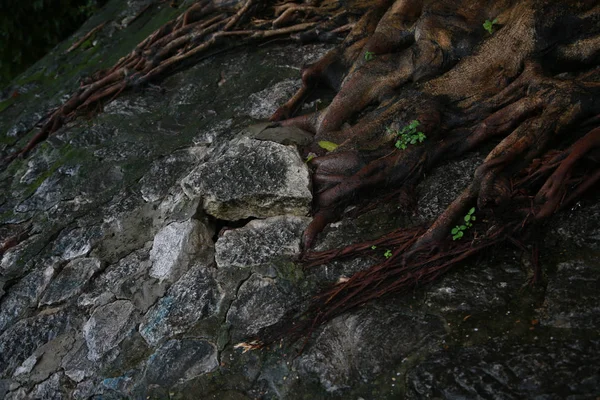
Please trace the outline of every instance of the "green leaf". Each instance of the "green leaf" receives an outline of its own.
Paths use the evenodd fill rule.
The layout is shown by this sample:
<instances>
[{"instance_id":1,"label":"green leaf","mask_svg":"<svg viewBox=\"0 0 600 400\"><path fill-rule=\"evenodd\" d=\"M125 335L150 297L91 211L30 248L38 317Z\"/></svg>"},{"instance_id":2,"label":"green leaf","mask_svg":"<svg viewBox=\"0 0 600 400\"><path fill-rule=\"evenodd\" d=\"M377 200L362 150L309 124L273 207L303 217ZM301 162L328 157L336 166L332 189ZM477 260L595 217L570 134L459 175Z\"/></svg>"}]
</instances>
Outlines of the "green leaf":
<instances>
[{"instance_id":1,"label":"green leaf","mask_svg":"<svg viewBox=\"0 0 600 400\"><path fill-rule=\"evenodd\" d=\"M471 221L475 221L476 220L476 216L471 216Z\"/></svg>"},{"instance_id":2,"label":"green leaf","mask_svg":"<svg viewBox=\"0 0 600 400\"><path fill-rule=\"evenodd\" d=\"M469 210L468 214L473 214L475 211L475 207L473 207Z\"/></svg>"},{"instance_id":3,"label":"green leaf","mask_svg":"<svg viewBox=\"0 0 600 400\"><path fill-rule=\"evenodd\" d=\"M451 232L453 235L458 233L459 232L459 228L458 227L454 227L456 228L453 228Z\"/></svg>"},{"instance_id":4,"label":"green leaf","mask_svg":"<svg viewBox=\"0 0 600 400\"><path fill-rule=\"evenodd\" d=\"M373 245L372 244L371 249L375 250L377 247L378 246Z\"/></svg>"},{"instance_id":5,"label":"green leaf","mask_svg":"<svg viewBox=\"0 0 600 400\"><path fill-rule=\"evenodd\" d=\"M307 157L305 161L307 163L311 161L312 159L316 157L317 156L313 153L310 153Z\"/></svg>"},{"instance_id":6,"label":"green leaf","mask_svg":"<svg viewBox=\"0 0 600 400\"><path fill-rule=\"evenodd\" d=\"M469 222L471 218L472 217L468 214L469 215L464 216L464 221Z\"/></svg>"},{"instance_id":7,"label":"green leaf","mask_svg":"<svg viewBox=\"0 0 600 400\"><path fill-rule=\"evenodd\" d=\"M365 61L371 61L374 57L374 53L369 51L366 51L364 57Z\"/></svg>"},{"instance_id":8,"label":"green leaf","mask_svg":"<svg viewBox=\"0 0 600 400\"><path fill-rule=\"evenodd\" d=\"M319 141L318 144L320 147L328 151L332 151L339 147L337 144L329 141Z\"/></svg>"},{"instance_id":9,"label":"green leaf","mask_svg":"<svg viewBox=\"0 0 600 400\"><path fill-rule=\"evenodd\" d=\"M461 225L460 227L459 225L460 230L462 231L466 230L467 227L465 225Z\"/></svg>"}]
</instances>

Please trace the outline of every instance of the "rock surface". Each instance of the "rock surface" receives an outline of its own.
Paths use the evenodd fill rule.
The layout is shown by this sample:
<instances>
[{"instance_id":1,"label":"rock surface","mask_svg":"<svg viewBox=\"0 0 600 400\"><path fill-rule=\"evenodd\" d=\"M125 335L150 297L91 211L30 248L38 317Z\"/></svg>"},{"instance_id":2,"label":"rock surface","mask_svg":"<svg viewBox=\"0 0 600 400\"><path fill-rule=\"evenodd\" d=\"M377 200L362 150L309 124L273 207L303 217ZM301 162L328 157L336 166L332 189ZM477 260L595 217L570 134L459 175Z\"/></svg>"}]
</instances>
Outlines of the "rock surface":
<instances>
[{"instance_id":1,"label":"rock surface","mask_svg":"<svg viewBox=\"0 0 600 400\"><path fill-rule=\"evenodd\" d=\"M202 196L204 211L217 218L227 220L237 220L252 217L261 218L286 214L305 216L310 210L311 195L308 170L295 148L271 142L254 140L245 137L229 143L223 153L201 165L183 180L183 188L190 198Z\"/></svg>"},{"instance_id":2,"label":"rock surface","mask_svg":"<svg viewBox=\"0 0 600 400\"><path fill-rule=\"evenodd\" d=\"M455 268L436 283L399 297L381 299L339 316L316 330L300 355L296 352L303 344L276 343L260 351L243 352L236 344L251 341L258 332L284 322L322 287L358 272L384 257L385 248L371 257L340 261L306 270L298 261L300 242L312 201L309 172L296 147L312 140L309 133L263 122L299 86L299 67L322 56L331 45L286 45L277 42L211 57L150 87L122 94L91 119L75 119L39 146L25 159L18 158L0 172L0 241L18 236L18 243L0 255L0 399L327 399L482 398L594 399L600 396L599 355L600 209L597 193L564 211L540 233L541 284L528 286L533 274L530 252L504 246ZM82 76L111 65L151 32L185 8L174 9L164 2L112 0L72 37L12 84L22 94L7 107L0 101L0 158L29 139L28 133L43 116L77 88ZM414 226L432 219L464 188L482 157L476 153L436 170L417 186L418 207L409 211L390 203L355 218L349 209L341 222L330 225L316 243L317 249L330 249L380 236L400 227ZM107 22L94 47L64 54L69 45L102 22ZM144 8L139 20L127 25Z\"/></svg>"}]
</instances>

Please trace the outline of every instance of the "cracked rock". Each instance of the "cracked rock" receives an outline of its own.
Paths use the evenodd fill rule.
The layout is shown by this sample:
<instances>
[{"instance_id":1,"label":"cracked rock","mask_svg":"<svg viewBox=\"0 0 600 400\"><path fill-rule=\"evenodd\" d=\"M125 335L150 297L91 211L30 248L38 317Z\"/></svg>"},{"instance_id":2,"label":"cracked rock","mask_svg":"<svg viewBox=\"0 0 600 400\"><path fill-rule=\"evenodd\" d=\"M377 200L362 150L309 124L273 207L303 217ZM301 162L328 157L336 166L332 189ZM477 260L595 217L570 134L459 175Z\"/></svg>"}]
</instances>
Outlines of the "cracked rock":
<instances>
[{"instance_id":1,"label":"cracked rock","mask_svg":"<svg viewBox=\"0 0 600 400\"><path fill-rule=\"evenodd\" d=\"M208 249L212 249L212 236L207 227L199 221L191 219L183 222L174 222L166 226L158 232L154 238L154 242L150 254L150 258L153 264L149 275L162 281L163 280L176 281L187 269L192 261L204 251Z\"/></svg>"},{"instance_id":2,"label":"cracked rock","mask_svg":"<svg viewBox=\"0 0 600 400\"><path fill-rule=\"evenodd\" d=\"M132 303L126 300L119 300L110 304L103 306L97 308L83 327L83 332L88 348L88 360L97 361L108 351L115 347L122 341L133 326L132 315L135 309Z\"/></svg>"},{"instance_id":3,"label":"cracked rock","mask_svg":"<svg viewBox=\"0 0 600 400\"><path fill-rule=\"evenodd\" d=\"M241 286L238 292L237 297L229 309L227 316L227 322L233 325L236 330L235 339L243 339L257 334L261 328L270 326L278 322L284 315L295 299L290 294L284 292L274 279L263 277L255 273L246 281Z\"/></svg>"},{"instance_id":4,"label":"cracked rock","mask_svg":"<svg viewBox=\"0 0 600 400\"><path fill-rule=\"evenodd\" d=\"M83 288L88 282L94 274L102 268L102 264L100 260L95 258L80 258L69 262L49 285L40 301L40 305L52 305L66 300L76 295L80 294Z\"/></svg>"},{"instance_id":5,"label":"cracked rock","mask_svg":"<svg viewBox=\"0 0 600 400\"><path fill-rule=\"evenodd\" d=\"M208 317L216 311L222 296L221 292L210 270L204 266L194 266L176 283L170 288L166 295L159 300L157 304L150 309L145 316L140 327L140 333L147 343L154 346L164 338L169 337L185 331L199 320Z\"/></svg>"},{"instance_id":6,"label":"cracked rock","mask_svg":"<svg viewBox=\"0 0 600 400\"><path fill-rule=\"evenodd\" d=\"M205 340L187 339L182 340L171 340L167 342L162 346L150 357L146 373L147 382L151 384L157 384L164 387L170 387L179 382L183 382L201 375L212 371L218 367L217 350L215 345Z\"/></svg>"},{"instance_id":7,"label":"cracked rock","mask_svg":"<svg viewBox=\"0 0 600 400\"><path fill-rule=\"evenodd\" d=\"M439 343L445 332L442 320L432 315L400 309L391 305L369 305L358 311L335 318L324 327L313 346L297 360L298 368L305 373L316 374L324 387L330 392L351 386L354 381L367 381L399 362L404 358L424 348L429 348Z\"/></svg>"},{"instance_id":8,"label":"cracked rock","mask_svg":"<svg viewBox=\"0 0 600 400\"><path fill-rule=\"evenodd\" d=\"M285 256L297 256L300 252L300 242L302 233L310 221L310 218L290 216L278 216L260 220L253 220L242 228L225 231L215 244L216 260L218 268L243 267L253 267L266 264L275 259Z\"/></svg>"},{"instance_id":9,"label":"cracked rock","mask_svg":"<svg viewBox=\"0 0 600 400\"><path fill-rule=\"evenodd\" d=\"M190 198L203 197L203 207L207 213L219 219L236 220L252 217L262 218L286 214L305 216L310 211L311 196L308 170L295 147L281 145L277 143L255 140L244 137L237 140L232 141L222 154L196 168L182 182L183 189Z\"/></svg>"}]
</instances>

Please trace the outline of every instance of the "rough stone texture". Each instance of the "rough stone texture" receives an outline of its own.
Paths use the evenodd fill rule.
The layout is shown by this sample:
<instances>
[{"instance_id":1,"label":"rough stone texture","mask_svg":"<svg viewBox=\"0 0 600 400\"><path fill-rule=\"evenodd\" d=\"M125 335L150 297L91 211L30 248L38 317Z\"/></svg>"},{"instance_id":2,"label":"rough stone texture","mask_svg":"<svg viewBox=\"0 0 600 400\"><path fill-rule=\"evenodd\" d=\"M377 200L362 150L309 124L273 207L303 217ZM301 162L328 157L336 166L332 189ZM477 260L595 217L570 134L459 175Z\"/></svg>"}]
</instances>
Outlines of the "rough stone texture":
<instances>
[{"instance_id":1,"label":"rough stone texture","mask_svg":"<svg viewBox=\"0 0 600 400\"><path fill-rule=\"evenodd\" d=\"M192 198L203 196L203 205L206 212L220 219L235 220L251 217L261 218L285 214L304 216L308 214L312 196L309 189L309 179L308 170L295 148L275 143L255 140L243 137L230 143L221 154L212 160L201 165L186 177L182 184L186 194Z\"/></svg>"},{"instance_id":2,"label":"rough stone texture","mask_svg":"<svg viewBox=\"0 0 600 400\"><path fill-rule=\"evenodd\" d=\"M278 258L291 257L297 256L300 252L300 241L302 233L309 222L309 218L289 216L279 216L260 220L253 220L242 228L225 231L215 244L215 257L218 268L245 267L254 267L266 264Z\"/></svg>"},{"instance_id":3,"label":"rough stone texture","mask_svg":"<svg viewBox=\"0 0 600 400\"><path fill-rule=\"evenodd\" d=\"M534 399L594 399L600 394L600 373L598 369L600 344L599 340L574 342L555 340L548 343L542 347L534 344L495 343L491 342L487 345L466 348L455 351L440 351L420 365L408 375L409 399L437 398L484 398L507 399L523 398ZM579 379L571 379L576 375Z\"/></svg>"},{"instance_id":4,"label":"rough stone texture","mask_svg":"<svg viewBox=\"0 0 600 400\"><path fill-rule=\"evenodd\" d=\"M293 303L294 299L289 293L285 293L281 287L279 287L274 279L254 274L239 288L236 299L231 306L227 315L227 322L235 327L234 338L240 339L250 337L257 334L260 329L274 324L279 321L284 314L287 308Z\"/></svg>"},{"instance_id":5,"label":"rough stone texture","mask_svg":"<svg viewBox=\"0 0 600 400\"><path fill-rule=\"evenodd\" d=\"M50 284L47 288L40 301L40 305L52 305L66 300L80 293L92 276L102 268L102 264L101 260L94 258L80 258L74 260L67 264Z\"/></svg>"},{"instance_id":6,"label":"rough stone texture","mask_svg":"<svg viewBox=\"0 0 600 400\"><path fill-rule=\"evenodd\" d=\"M49 260L47 266L31 272L10 289L7 295L0 301L0 333L4 331L9 324L25 314L28 309L36 304L39 297L45 290L52 278L59 263L55 260Z\"/></svg>"},{"instance_id":7,"label":"rough stone texture","mask_svg":"<svg viewBox=\"0 0 600 400\"><path fill-rule=\"evenodd\" d=\"M544 307L540 323L557 328L596 329L600 324L600 294L598 290L600 286L600 266L591 261L580 260L560 263L557 272L548 283Z\"/></svg>"},{"instance_id":8,"label":"rough stone texture","mask_svg":"<svg viewBox=\"0 0 600 400\"><path fill-rule=\"evenodd\" d=\"M514 293L520 289L526 279L526 275L521 269L517 260L507 263L497 260L492 264L485 262L480 263L475 267L463 269L460 274L453 274L444 278L426 290L426 304L431 307L444 313L458 312L467 314L505 307L512 300Z\"/></svg>"},{"instance_id":9,"label":"rough stone texture","mask_svg":"<svg viewBox=\"0 0 600 400\"><path fill-rule=\"evenodd\" d=\"M191 220L183 222L174 222L161 229L154 238L153 246L150 252L150 258L153 263L152 267L150 271L150 276L162 280L176 281L187 268L194 258L207 248L212 248L211 234L206 226L197 220Z\"/></svg>"},{"instance_id":10,"label":"rough stone texture","mask_svg":"<svg viewBox=\"0 0 600 400\"><path fill-rule=\"evenodd\" d=\"M215 346L209 342L204 340L186 339L184 340L171 340L167 342L156 351L150 358L146 372L146 379L149 384L154 384L165 387L170 387L181 381L189 380L195 377L215 370L219 364L217 357L217 350Z\"/></svg>"},{"instance_id":11,"label":"rough stone texture","mask_svg":"<svg viewBox=\"0 0 600 400\"><path fill-rule=\"evenodd\" d=\"M15 369L20 365L40 347L47 343L62 333L69 327L70 323L68 315L64 311L49 310L36 316L27 319L21 320L6 330L0 337L0 377L6 377L11 376Z\"/></svg>"},{"instance_id":12,"label":"rough stone texture","mask_svg":"<svg viewBox=\"0 0 600 400\"><path fill-rule=\"evenodd\" d=\"M126 300L119 300L104 306L98 307L83 327L83 332L89 352L88 353L88 359L95 361L99 360L106 352L119 344L125 337L130 329L132 329L134 320L132 317L135 309L132 303Z\"/></svg>"},{"instance_id":13,"label":"rough stone texture","mask_svg":"<svg viewBox=\"0 0 600 400\"><path fill-rule=\"evenodd\" d=\"M165 338L185 331L200 319L208 317L215 312L221 299L220 290L212 275L209 267L199 265L193 267L175 284L169 290L147 313L143 319L139 329L140 333L150 345L155 345Z\"/></svg>"},{"instance_id":14,"label":"rough stone texture","mask_svg":"<svg viewBox=\"0 0 600 400\"><path fill-rule=\"evenodd\" d=\"M541 286L526 285L532 274L529 252L501 246L454 268L438 282L400 297L390 297L346 313L318 329L298 356L301 343L278 342L263 350L244 353L233 347L297 309L324 287L384 259L383 252L308 269L297 262L299 239L311 201L308 172L294 145L304 145L313 139L310 133L254 119L267 117L297 86L301 65L314 62L332 46L273 43L216 55L159 82L122 94L91 119L75 118L24 158L18 158L0 172L0 241L26 231L30 236L0 255L0 398L131 399L160 398L191 399L332 399L493 398L595 399L599 394L597 333L600 322L598 305L600 208L597 193L563 211L540 232L540 264L544 272ZM2 92L1 97L17 91L22 94L0 112L0 159L28 139L35 124L79 87L80 80L124 56L153 30L186 8L151 0L111 1L81 29ZM418 185L416 209L407 209L391 202L357 217L355 208L345 209L342 221L329 225L315 244L320 251L376 238L400 227L411 227L434 218L468 183L483 154L475 153L437 168ZM96 36L97 47L65 53L68 46L104 21L108 23ZM327 96L303 106L302 113L327 105ZM94 260L88 267L72 268L83 259ZM230 222L250 217L268 218L264 220ZM138 20L126 24L148 5Z\"/></svg>"},{"instance_id":15,"label":"rough stone texture","mask_svg":"<svg viewBox=\"0 0 600 400\"><path fill-rule=\"evenodd\" d=\"M297 360L298 370L317 375L320 382L329 392L353 386L354 382L369 381L406 357L413 356L421 350L438 346L446 333L442 320L432 315L412 312L398 307L370 305L358 312L336 318L324 327L311 348Z\"/></svg>"}]
</instances>

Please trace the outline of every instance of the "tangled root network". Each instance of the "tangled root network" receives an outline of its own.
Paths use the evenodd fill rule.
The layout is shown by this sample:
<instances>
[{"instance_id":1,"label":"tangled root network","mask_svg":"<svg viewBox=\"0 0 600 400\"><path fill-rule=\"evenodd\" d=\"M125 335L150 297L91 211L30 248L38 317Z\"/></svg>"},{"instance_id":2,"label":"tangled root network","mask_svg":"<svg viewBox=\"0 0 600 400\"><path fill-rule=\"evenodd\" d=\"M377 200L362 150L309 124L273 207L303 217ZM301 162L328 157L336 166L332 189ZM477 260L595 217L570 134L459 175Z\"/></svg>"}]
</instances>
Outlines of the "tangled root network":
<instances>
[{"instance_id":1,"label":"tangled root network","mask_svg":"<svg viewBox=\"0 0 600 400\"><path fill-rule=\"evenodd\" d=\"M565 1L533 0L318 0L278 2L254 0L238 1L202 0L152 34L112 68L94 75L61 107L45 119L31 143L10 157L23 156L68 120L119 95L124 90L160 79L216 52L237 46L284 37L302 43L313 41L336 43L335 47L315 63L302 69L302 88L275 112L271 120L283 126L296 126L314 134L314 142L301 151L317 154L309 163L313 171L314 219L303 235L304 261L310 266L370 252L373 245L393 249L391 257L318 296L308 312L313 316L309 323L312 327L368 300L434 280L458 262L501 241L515 238L571 203L600 180L600 3L596 0ZM429 227L398 230L374 241L323 252L310 252L311 244L328 223L338 220L349 205L380 199L383 192L408 193L426 172L483 145L492 149L475 172L470 184ZM328 107L306 115L295 115L309 94L324 86L336 92ZM396 147L399 133L414 120L427 139ZM475 206L479 217L461 240L452 241L451 231ZM325 140L339 145L328 153L317 144Z\"/></svg>"}]
</instances>

